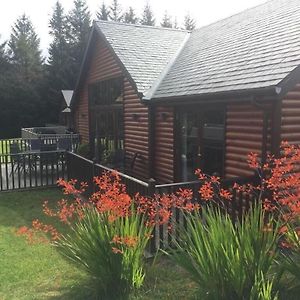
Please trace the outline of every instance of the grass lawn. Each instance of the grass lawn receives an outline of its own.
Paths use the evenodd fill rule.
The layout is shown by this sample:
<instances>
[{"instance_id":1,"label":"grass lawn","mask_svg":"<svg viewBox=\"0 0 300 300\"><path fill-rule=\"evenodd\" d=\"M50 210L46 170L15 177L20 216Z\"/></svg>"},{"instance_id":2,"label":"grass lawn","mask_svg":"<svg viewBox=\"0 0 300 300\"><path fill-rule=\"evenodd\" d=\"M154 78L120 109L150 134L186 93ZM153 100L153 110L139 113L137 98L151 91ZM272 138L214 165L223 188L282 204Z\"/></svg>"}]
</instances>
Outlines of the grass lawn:
<instances>
[{"instance_id":1,"label":"grass lawn","mask_svg":"<svg viewBox=\"0 0 300 300\"><path fill-rule=\"evenodd\" d=\"M91 295L88 277L85 273L67 262L50 244L36 244L30 245L26 242L25 238L16 236L15 232L21 226L30 225L32 220L37 218L41 220L45 220L42 211L42 202L47 199L50 203L62 198L61 192L56 189L43 190L20 192L0 193L0 300L13 299L93 299L88 295ZM193 299L194 287L187 275L165 258L160 258L154 265L149 261L147 268L147 278L143 289L132 299L143 299L147 300L156 299Z\"/></svg>"}]
</instances>

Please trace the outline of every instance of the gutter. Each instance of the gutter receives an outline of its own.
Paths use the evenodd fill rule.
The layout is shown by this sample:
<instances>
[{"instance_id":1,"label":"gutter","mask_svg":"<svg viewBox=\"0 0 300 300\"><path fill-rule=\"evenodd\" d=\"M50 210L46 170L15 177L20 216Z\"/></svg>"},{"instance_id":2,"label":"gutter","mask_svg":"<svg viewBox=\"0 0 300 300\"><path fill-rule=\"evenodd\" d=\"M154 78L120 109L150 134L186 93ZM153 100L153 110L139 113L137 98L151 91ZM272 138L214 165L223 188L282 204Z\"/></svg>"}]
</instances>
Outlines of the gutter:
<instances>
[{"instance_id":1,"label":"gutter","mask_svg":"<svg viewBox=\"0 0 300 300\"><path fill-rule=\"evenodd\" d=\"M277 99L280 97L282 90L279 86L270 86L268 87L259 88L253 89L247 89L232 91L233 90L223 92L209 93L189 95L185 95L169 97L156 98L152 98L151 101L143 99L144 104L167 104L169 105L184 104L188 102L201 103L209 101L211 103L224 102L230 99L234 100L235 97L237 101L241 98L246 98L249 100L251 100L253 96L273 97Z\"/></svg>"}]
</instances>

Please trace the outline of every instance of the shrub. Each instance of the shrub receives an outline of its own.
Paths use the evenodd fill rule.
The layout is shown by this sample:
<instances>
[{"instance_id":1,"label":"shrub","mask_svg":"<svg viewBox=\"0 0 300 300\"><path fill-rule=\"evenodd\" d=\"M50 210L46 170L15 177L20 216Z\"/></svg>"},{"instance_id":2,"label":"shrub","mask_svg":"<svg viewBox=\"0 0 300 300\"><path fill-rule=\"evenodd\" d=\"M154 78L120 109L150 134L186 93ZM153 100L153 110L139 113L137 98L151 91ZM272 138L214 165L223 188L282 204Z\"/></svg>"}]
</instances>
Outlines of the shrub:
<instances>
[{"instance_id":1,"label":"shrub","mask_svg":"<svg viewBox=\"0 0 300 300\"><path fill-rule=\"evenodd\" d=\"M271 217L266 215L259 205L252 208L244 217L242 220L234 224L229 215L223 213L219 210L210 206L202 210L202 216L198 213L194 214L190 213L185 213L186 227L182 226L179 230L180 239L176 242L176 249L171 251L173 260L190 273L195 282L197 282L199 287L199 294L201 299L276 299L275 275L270 274L274 260L277 254L277 243L279 238L278 227L278 223Z\"/></svg>"},{"instance_id":2,"label":"shrub","mask_svg":"<svg viewBox=\"0 0 300 300\"><path fill-rule=\"evenodd\" d=\"M78 145L77 151L78 155L80 155L81 156L89 159L90 157L90 147L88 143L82 143Z\"/></svg>"},{"instance_id":3,"label":"shrub","mask_svg":"<svg viewBox=\"0 0 300 300\"><path fill-rule=\"evenodd\" d=\"M141 287L145 278L144 263L144 252L155 225L168 223L172 214L171 210L175 207L180 207L189 211L195 207L190 201L190 193L182 195L169 195L157 196L153 199L137 195L131 198L126 192L126 188L117 173L106 173L99 177L93 178L98 190L85 202L80 195L86 190L86 184L82 183L79 188L76 180L67 181L59 180L59 185L63 187L64 194L74 195L74 200L68 201L63 199L59 201L56 209L50 209L46 201L44 205L44 213L51 217L56 217L69 227L69 234L66 230L58 232L52 225L46 225L37 220L33 220L31 229L24 227L20 228L19 233L26 234L31 241L36 240L36 232L41 231L50 234L55 244L65 257L88 272L91 276L95 284L96 295L105 299L127 299L132 291Z\"/></svg>"},{"instance_id":4,"label":"shrub","mask_svg":"<svg viewBox=\"0 0 300 300\"><path fill-rule=\"evenodd\" d=\"M71 233L63 236L56 242L56 244L65 257L84 269L90 274L93 280L97 295L103 299L127 299L131 291L141 287L145 276L143 254L151 233L151 227L145 227L142 215L135 213L135 207L131 206L130 215L115 219L112 223L110 216L107 212L100 213L93 207L87 207L83 209L83 218L71 226Z\"/></svg>"}]
</instances>

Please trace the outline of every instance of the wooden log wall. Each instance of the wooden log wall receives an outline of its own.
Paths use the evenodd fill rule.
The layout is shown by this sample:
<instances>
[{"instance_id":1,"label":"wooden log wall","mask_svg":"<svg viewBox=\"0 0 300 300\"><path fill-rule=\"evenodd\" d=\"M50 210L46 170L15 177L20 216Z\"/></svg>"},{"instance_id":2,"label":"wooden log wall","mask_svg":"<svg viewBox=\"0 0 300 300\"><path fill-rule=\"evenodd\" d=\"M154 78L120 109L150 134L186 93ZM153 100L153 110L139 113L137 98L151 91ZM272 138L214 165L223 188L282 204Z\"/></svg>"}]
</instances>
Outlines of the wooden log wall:
<instances>
[{"instance_id":1,"label":"wooden log wall","mask_svg":"<svg viewBox=\"0 0 300 300\"><path fill-rule=\"evenodd\" d=\"M124 110L124 145L125 151L126 171L132 175L142 179L148 179L148 108L141 103L136 92L130 82L124 75L114 56L113 56L108 47L104 46L98 37L95 42L94 49L90 59L85 78L80 91L79 100L74 114L77 132L80 134L82 142L89 142L89 137L90 133L89 128L90 117L88 99L88 88L89 84L112 78L124 76L124 92L123 96ZM138 154L134 164L131 163L136 153ZM136 118L132 117L136 114Z\"/></svg>"},{"instance_id":2,"label":"wooden log wall","mask_svg":"<svg viewBox=\"0 0 300 300\"><path fill-rule=\"evenodd\" d=\"M174 108L170 107L156 107L155 114L155 154L154 158L155 166L155 179L160 183L170 183L174 182Z\"/></svg>"},{"instance_id":3,"label":"wooden log wall","mask_svg":"<svg viewBox=\"0 0 300 300\"><path fill-rule=\"evenodd\" d=\"M261 155L262 148L263 128L263 111L249 103L247 104L229 104L227 107L226 120L225 165L225 178L245 176L249 176L253 175L253 171L248 167L247 158L248 153L253 152L257 153Z\"/></svg>"},{"instance_id":4,"label":"wooden log wall","mask_svg":"<svg viewBox=\"0 0 300 300\"><path fill-rule=\"evenodd\" d=\"M295 88L286 94L286 95L282 101L281 122L281 140L286 141L292 144L300 144L300 84L297 84Z\"/></svg>"},{"instance_id":5,"label":"wooden log wall","mask_svg":"<svg viewBox=\"0 0 300 300\"><path fill-rule=\"evenodd\" d=\"M110 78L117 77L121 76L122 72L115 59L110 52L110 50L102 44L98 37L95 42L93 51L87 67L87 71L85 75L85 79L82 83L80 91L80 94L75 111L76 121L75 119L76 129L79 134L80 134L82 142L89 143L89 125L88 96L88 86L92 83Z\"/></svg>"},{"instance_id":6,"label":"wooden log wall","mask_svg":"<svg viewBox=\"0 0 300 300\"><path fill-rule=\"evenodd\" d=\"M141 179L145 180L149 179L149 132L148 111L148 107L142 104L138 96L129 81L125 77L124 82L124 132L125 150L126 172Z\"/></svg>"}]
</instances>

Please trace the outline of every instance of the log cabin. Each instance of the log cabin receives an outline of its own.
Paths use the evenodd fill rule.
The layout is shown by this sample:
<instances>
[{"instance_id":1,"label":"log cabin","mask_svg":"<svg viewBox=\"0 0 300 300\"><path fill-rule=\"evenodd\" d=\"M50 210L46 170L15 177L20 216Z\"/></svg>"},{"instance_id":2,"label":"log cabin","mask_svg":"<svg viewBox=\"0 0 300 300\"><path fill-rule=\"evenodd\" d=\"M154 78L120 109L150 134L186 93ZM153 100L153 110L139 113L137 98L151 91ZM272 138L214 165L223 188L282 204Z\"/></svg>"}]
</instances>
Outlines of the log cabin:
<instances>
[{"instance_id":1,"label":"log cabin","mask_svg":"<svg viewBox=\"0 0 300 300\"><path fill-rule=\"evenodd\" d=\"M88 143L93 156L103 164L110 162L131 176L145 180L153 178L160 183L167 183L188 181L194 179L194 170L199 167L209 174L218 174L223 178L250 177L252 172L247 165L247 153L256 151L264 161L268 152L278 154L281 140L300 144L300 6L298 0L273 0L207 26L191 31L100 21L93 23L80 74L71 103L75 127L83 143Z\"/></svg>"}]
</instances>

